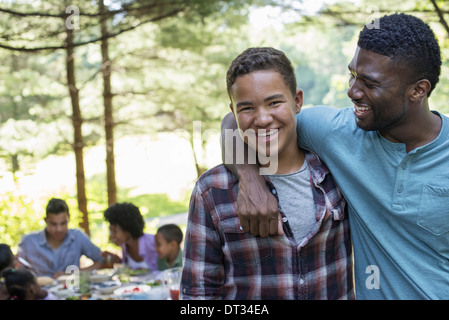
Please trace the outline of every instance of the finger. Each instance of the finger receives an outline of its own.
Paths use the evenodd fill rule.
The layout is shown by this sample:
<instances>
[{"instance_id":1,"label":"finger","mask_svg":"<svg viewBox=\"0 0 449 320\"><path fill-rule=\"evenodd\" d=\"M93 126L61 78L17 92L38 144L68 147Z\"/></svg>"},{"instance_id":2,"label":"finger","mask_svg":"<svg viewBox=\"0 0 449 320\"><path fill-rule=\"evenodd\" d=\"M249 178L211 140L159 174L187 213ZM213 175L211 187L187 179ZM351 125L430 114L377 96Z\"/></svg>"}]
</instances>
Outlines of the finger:
<instances>
[{"instance_id":1,"label":"finger","mask_svg":"<svg viewBox=\"0 0 449 320\"><path fill-rule=\"evenodd\" d=\"M280 213L277 220L278 224L277 223L278 227L277 234L281 236L282 235L284 234L283 227L282 215L281 217Z\"/></svg>"},{"instance_id":2,"label":"finger","mask_svg":"<svg viewBox=\"0 0 449 320\"><path fill-rule=\"evenodd\" d=\"M257 220L252 219L252 221L251 219L249 223L250 225L250 233L254 236L258 236L259 234L259 224Z\"/></svg>"},{"instance_id":3,"label":"finger","mask_svg":"<svg viewBox=\"0 0 449 320\"><path fill-rule=\"evenodd\" d=\"M269 235L273 236L278 234L278 229L279 219L277 218L275 219L270 219L269 222Z\"/></svg>"},{"instance_id":4,"label":"finger","mask_svg":"<svg viewBox=\"0 0 449 320\"><path fill-rule=\"evenodd\" d=\"M263 238L268 236L269 235L270 223L269 221L265 220L261 220L259 223L259 236Z\"/></svg>"}]
</instances>

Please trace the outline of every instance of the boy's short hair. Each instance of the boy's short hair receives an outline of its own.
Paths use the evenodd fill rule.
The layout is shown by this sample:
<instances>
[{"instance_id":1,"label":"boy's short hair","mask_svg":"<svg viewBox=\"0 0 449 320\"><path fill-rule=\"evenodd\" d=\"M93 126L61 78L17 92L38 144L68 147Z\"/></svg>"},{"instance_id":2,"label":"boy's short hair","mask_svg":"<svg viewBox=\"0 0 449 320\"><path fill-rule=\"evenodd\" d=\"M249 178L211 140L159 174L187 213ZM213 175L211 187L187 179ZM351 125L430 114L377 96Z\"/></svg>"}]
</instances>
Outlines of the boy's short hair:
<instances>
[{"instance_id":1,"label":"boy's short hair","mask_svg":"<svg viewBox=\"0 0 449 320\"><path fill-rule=\"evenodd\" d=\"M293 96L295 96L297 88L296 76L291 62L282 51L269 47L252 47L254 48L249 48L244 51L233 60L227 72L226 78L228 94L232 102L231 92L232 94L232 86L238 77L257 71L271 70L279 73L283 79L285 83L292 93Z\"/></svg>"},{"instance_id":2,"label":"boy's short hair","mask_svg":"<svg viewBox=\"0 0 449 320\"><path fill-rule=\"evenodd\" d=\"M64 200L55 198L51 198L48 203L46 209L46 216L48 216L50 214L57 214L65 212L69 215L69 209L67 204Z\"/></svg>"},{"instance_id":3,"label":"boy's short hair","mask_svg":"<svg viewBox=\"0 0 449 320\"><path fill-rule=\"evenodd\" d=\"M167 224L158 228L157 233L161 233L164 239L168 242L175 241L179 244L182 242L183 238L183 233L181 229L175 224Z\"/></svg>"}]
</instances>

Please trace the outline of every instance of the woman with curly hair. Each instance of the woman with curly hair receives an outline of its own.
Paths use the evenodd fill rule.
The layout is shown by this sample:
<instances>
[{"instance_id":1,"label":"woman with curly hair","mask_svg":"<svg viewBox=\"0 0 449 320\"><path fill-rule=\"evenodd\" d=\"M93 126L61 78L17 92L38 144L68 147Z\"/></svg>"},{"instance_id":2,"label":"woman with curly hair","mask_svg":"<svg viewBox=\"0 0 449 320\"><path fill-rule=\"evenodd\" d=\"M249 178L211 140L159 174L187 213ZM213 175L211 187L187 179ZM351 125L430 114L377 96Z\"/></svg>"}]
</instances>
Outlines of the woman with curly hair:
<instances>
[{"instance_id":1,"label":"woman with curly hair","mask_svg":"<svg viewBox=\"0 0 449 320\"><path fill-rule=\"evenodd\" d=\"M104 213L105 220L109 223L110 241L122 248L122 259L114 255L114 262L121 262L127 264L131 270L141 269L158 270L157 265L157 261L158 255L155 246L155 236L151 234L144 234L145 223L142 215L138 207L130 203L118 203L109 207ZM111 254L107 252L103 254Z\"/></svg>"}]
</instances>

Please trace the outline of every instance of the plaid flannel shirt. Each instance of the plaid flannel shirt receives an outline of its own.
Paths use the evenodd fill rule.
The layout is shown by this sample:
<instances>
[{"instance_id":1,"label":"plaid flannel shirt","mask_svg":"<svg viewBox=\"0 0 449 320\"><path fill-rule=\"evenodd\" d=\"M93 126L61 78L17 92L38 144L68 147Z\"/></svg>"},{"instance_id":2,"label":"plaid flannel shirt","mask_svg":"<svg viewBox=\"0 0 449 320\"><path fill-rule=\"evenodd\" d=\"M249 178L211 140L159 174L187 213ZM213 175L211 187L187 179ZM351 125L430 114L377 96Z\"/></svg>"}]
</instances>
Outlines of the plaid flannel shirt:
<instances>
[{"instance_id":1,"label":"plaid flannel shirt","mask_svg":"<svg viewBox=\"0 0 449 320\"><path fill-rule=\"evenodd\" d=\"M192 193L184 249L184 266L181 284L181 299L187 299L268 300L281 299L285 300L302 299L354 299L352 268L352 248L349 231L349 224L345 211L345 201L325 164L313 153L306 152L306 158L309 163L311 174L310 178L316 209L316 225L306 238L299 242L293 236L286 217L281 210L284 223L284 235L264 238L256 237L241 230L237 210L238 179L223 165L219 165L209 170L199 178ZM267 185L277 198L276 190L267 177Z\"/></svg>"}]
</instances>

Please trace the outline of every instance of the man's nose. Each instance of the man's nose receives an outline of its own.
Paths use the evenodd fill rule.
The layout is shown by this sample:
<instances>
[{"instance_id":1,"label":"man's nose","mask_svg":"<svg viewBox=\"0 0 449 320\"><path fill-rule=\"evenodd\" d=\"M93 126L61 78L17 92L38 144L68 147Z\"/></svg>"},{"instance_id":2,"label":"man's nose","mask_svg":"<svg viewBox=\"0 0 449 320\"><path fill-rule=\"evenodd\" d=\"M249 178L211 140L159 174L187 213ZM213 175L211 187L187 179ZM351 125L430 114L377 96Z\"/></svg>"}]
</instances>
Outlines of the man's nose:
<instances>
[{"instance_id":1,"label":"man's nose","mask_svg":"<svg viewBox=\"0 0 449 320\"><path fill-rule=\"evenodd\" d=\"M363 92L360 88L360 81L356 78L357 79L353 79L347 92L348 97L353 100L359 100L363 98Z\"/></svg>"}]
</instances>

